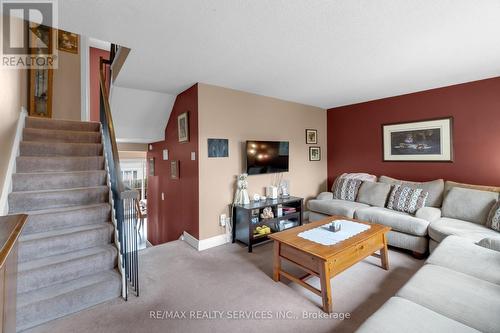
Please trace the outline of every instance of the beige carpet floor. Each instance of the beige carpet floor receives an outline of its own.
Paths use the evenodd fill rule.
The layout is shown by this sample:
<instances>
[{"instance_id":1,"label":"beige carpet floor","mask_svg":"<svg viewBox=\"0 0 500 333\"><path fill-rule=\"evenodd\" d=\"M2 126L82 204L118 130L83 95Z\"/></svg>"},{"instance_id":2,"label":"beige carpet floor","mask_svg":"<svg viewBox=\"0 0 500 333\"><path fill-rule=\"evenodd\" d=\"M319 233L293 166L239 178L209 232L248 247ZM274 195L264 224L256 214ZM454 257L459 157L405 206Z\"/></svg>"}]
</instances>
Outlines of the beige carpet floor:
<instances>
[{"instance_id":1,"label":"beige carpet floor","mask_svg":"<svg viewBox=\"0 0 500 333\"><path fill-rule=\"evenodd\" d=\"M352 332L402 286L423 264L423 260L416 260L406 253L390 249L390 271L380 269L377 258L370 257L347 270L332 280L334 307L337 318L314 318L323 313L320 309L321 299L307 290L289 281L277 284L271 279L272 265L272 244L268 243L255 248L252 254L246 253L246 248L238 244L228 244L199 253L182 241L176 241L140 251L140 273L141 293L139 299L132 295L127 302L118 299L34 328L29 332L108 332L274 332ZM184 310L186 317L199 315L198 319L169 318L151 319L151 311L178 311L177 316L181 317ZM318 288L319 282L315 277L308 281ZM232 318L254 316L259 319L234 319ZM337 319L348 314L350 319ZM189 311L206 311L193 314ZM287 318L279 318L279 313ZM226 311L221 314L213 311ZM213 319L206 319L209 314ZM166 316L164 312L160 316Z\"/></svg>"}]
</instances>

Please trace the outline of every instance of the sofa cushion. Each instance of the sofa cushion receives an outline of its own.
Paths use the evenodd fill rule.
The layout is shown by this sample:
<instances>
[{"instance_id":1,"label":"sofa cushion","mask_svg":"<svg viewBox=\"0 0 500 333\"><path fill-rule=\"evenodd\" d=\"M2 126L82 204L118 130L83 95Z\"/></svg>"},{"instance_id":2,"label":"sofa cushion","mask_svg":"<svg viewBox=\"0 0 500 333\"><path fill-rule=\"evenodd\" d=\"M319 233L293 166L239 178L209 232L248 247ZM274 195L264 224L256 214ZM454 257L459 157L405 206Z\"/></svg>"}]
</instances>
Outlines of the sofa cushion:
<instances>
[{"instance_id":1,"label":"sofa cushion","mask_svg":"<svg viewBox=\"0 0 500 333\"><path fill-rule=\"evenodd\" d=\"M323 214L330 215L336 215L345 216L351 218L354 216L354 213L357 209L369 207L368 205L356 202L341 200L332 199L334 200L309 200L308 205L309 210Z\"/></svg>"},{"instance_id":2,"label":"sofa cushion","mask_svg":"<svg viewBox=\"0 0 500 333\"><path fill-rule=\"evenodd\" d=\"M485 238L476 243L479 246L495 251L500 253L500 236L498 237L491 237ZM498 273L498 277L500 278L500 273Z\"/></svg>"},{"instance_id":3,"label":"sofa cushion","mask_svg":"<svg viewBox=\"0 0 500 333\"><path fill-rule=\"evenodd\" d=\"M398 333L445 332L463 333L468 332L480 332L474 329L426 308L420 305L400 297L391 297L384 305L365 321L361 327L355 333Z\"/></svg>"},{"instance_id":4,"label":"sofa cushion","mask_svg":"<svg viewBox=\"0 0 500 333\"><path fill-rule=\"evenodd\" d=\"M420 236L412 235L405 233L391 230L387 234L387 241L389 245L399 248L405 249L421 254L425 254L429 247L429 239L425 236Z\"/></svg>"},{"instance_id":5,"label":"sofa cushion","mask_svg":"<svg viewBox=\"0 0 500 333\"><path fill-rule=\"evenodd\" d=\"M355 201L356 197L357 197L358 191L363 181L357 179L353 179L342 177L338 177L334 183L332 188L333 198L335 199L351 201Z\"/></svg>"},{"instance_id":6,"label":"sofa cushion","mask_svg":"<svg viewBox=\"0 0 500 333\"><path fill-rule=\"evenodd\" d=\"M429 196L426 202L426 206L435 207L440 207L442 206L444 187L444 180L442 179L426 182L420 182L406 181L400 180L385 176L381 176L379 179L379 182L395 185L397 184L407 186L414 188L419 188L429 193Z\"/></svg>"},{"instance_id":7,"label":"sofa cushion","mask_svg":"<svg viewBox=\"0 0 500 333\"><path fill-rule=\"evenodd\" d=\"M500 252L493 251L482 247L476 244L472 240L455 236L449 236L434 250L431 256L427 259L427 263L444 267L472 276L500 285Z\"/></svg>"},{"instance_id":8,"label":"sofa cushion","mask_svg":"<svg viewBox=\"0 0 500 333\"><path fill-rule=\"evenodd\" d=\"M439 208L431 207L423 207L417 211L415 215L418 219L419 218L432 222L440 218L441 218L441 211Z\"/></svg>"},{"instance_id":9,"label":"sofa cushion","mask_svg":"<svg viewBox=\"0 0 500 333\"><path fill-rule=\"evenodd\" d=\"M331 215L328 215L316 212L310 211L308 213L308 221L311 222L318 221L330 216Z\"/></svg>"},{"instance_id":10,"label":"sofa cushion","mask_svg":"<svg viewBox=\"0 0 500 333\"><path fill-rule=\"evenodd\" d=\"M329 192L322 192L315 198L318 200L329 200L333 199L333 193Z\"/></svg>"},{"instance_id":11,"label":"sofa cushion","mask_svg":"<svg viewBox=\"0 0 500 333\"><path fill-rule=\"evenodd\" d=\"M427 230L429 222L425 220L417 218L408 214L391 210L386 208L373 207L356 210L355 217L360 220L385 225L391 227L393 230L417 236L423 236L427 235Z\"/></svg>"},{"instance_id":12,"label":"sofa cushion","mask_svg":"<svg viewBox=\"0 0 500 333\"><path fill-rule=\"evenodd\" d=\"M415 214L420 208L424 207L429 194L421 189L416 189L406 186L398 185L394 185L388 200L387 208L394 210L411 214Z\"/></svg>"},{"instance_id":13,"label":"sofa cushion","mask_svg":"<svg viewBox=\"0 0 500 333\"><path fill-rule=\"evenodd\" d=\"M487 222L487 226L494 230L499 231L500 231L500 201L496 201L498 202L492 207L488 216Z\"/></svg>"},{"instance_id":14,"label":"sofa cushion","mask_svg":"<svg viewBox=\"0 0 500 333\"><path fill-rule=\"evenodd\" d=\"M448 218L442 218L430 223L428 232L430 237L437 242L443 241L447 236L454 235L470 239L473 241L478 241L484 238L499 236L499 233L482 225L461 220Z\"/></svg>"},{"instance_id":15,"label":"sofa cushion","mask_svg":"<svg viewBox=\"0 0 500 333\"><path fill-rule=\"evenodd\" d=\"M452 188L456 187L472 189L480 190L484 191L495 192L500 193L500 187L492 186L475 185L462 183L459 183L451 181L446 181L445 184L445 189L444 193L445 197L446 195Z\"/></svg>"},{"instance_id":16,"label":"sofa cushion","mask_svg":"<svg viewBox=\"0 0 500 333\"><path fill-rule=\"evenodd\" d=\"M370 182L364 181L359 189L358 194L356 201L373 206L380 207L384 207L386 203L388 195L391 190L391 185L383 183Z\"/></svg>"},{"instance_id":17,"label":"sofa cushion","mask_svg":"<svg viewBox=\"0 0 500 333\"><path fill-rule=\"evenodd\" d=\"M397 296L404 298L427 308L442 315L483 332L497 333L500 326L500 286L447 268L430 264L426 264L411 278L407 284L397 292Z\"/></svg>"},{"instance_id":18,"label":"sofa cushion","mask_svg":"<svg viewBox=\"0 0 500 333\"><path fill-rule=\"evenodd\" d=\"M492 207L498 199L498 193L458 187L453 187L447 194L443 202L442 213L443 217L453 218L481 224L485 224L489 213Z\"/></svg>"}]
</instances>

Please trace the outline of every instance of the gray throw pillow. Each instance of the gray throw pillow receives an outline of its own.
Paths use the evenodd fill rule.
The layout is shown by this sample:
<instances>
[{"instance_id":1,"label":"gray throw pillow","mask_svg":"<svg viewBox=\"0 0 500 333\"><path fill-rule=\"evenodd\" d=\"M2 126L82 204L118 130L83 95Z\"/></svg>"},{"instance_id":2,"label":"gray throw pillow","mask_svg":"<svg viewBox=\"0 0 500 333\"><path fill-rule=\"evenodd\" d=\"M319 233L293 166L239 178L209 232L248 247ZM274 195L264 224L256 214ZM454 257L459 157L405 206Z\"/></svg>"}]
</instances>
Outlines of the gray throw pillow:
<instances>
[{"instance_id":1,"label":"gray throw pillow","mask_svg":"<svg viewBox=\"0 0 500 333\"><path fill-rule=\"evenodd\" d=\"M443 179L439 179L427 182L417 182L400 180L386 176L382 176L379 178L379 182L395 185L397 184L410 187L416 189L421 189L424 191L429 193L429 195L426 202L426 206L433 207L441 207L443 201L444 185L445 184Z\"/></svg>"},{"instance_id":2,"label":"gray throw pillow","mask_svg":"<svg viewBox=\"0 0 500 333\"><path fill-rule=\"evenodd\" d=\"M442 211L443 217L452 218L471 222L484 225L486 224L488 216L492 207L497 201L498 197L498 193L457 187L453 187L447 194L443 204Z\"/></svg>"},{"instance_id":3,"label":"gray throw pillow","mask_svg":"<svg viewBox=\"0 0 500 333\"><path fill-rule=\"evenodd\" d=\"M497 201L495 205L493 205L488 217L487 226L494 230L499 231L500 233L500 201Z\"/></svg>"},{"instance_id":4,"label":"gray throw pillow","mask_svg":"<svg viewBox=\"0 0 500 333\"><path fill-rule=\"evenodd\" d=\"M387 203L387 198L391 190L391 185L382 183L364 181L360 187L356 201L358 202L367 204L372 206L381 207L385 207L386 201Z\"/></svg>"},{"instance_id":5,"label":"gray throw pillow","mask_svg":"<svg viewBox=\"0 0 500 333\"><path fill-rule=\"evenodd\" d=\"M485 238L476 243L478 245L492 250L499 251L500 253L500 235L499 237L491 238Z\"/></svg>"},{"instance_id":6,"label":"gray throw pillow","mask_svg":"<svg viewBox=\"0 0 500 333\"><path fill-rule=\"evenodd\" d=\"M429 193L424 191L421 189L415 189L407 186L395 185L394 186L389 197L387 208L392 210L404 212L411 214L415 214L417 210L425 206L425 203L428 197Z\"/></svg>"},{"instance_id":7,"label":"gray throw pillow","mask_svg":"<svg viewBox=\"0 0 500 333\"><path fill-rule=\"evenodd\" d=\"M350 201L355 201L360 187L362 182L361 180L346 178L342 177L338 177L335 182L332 189L333 199L336 199Z\"/></svg>"}]
</instances>

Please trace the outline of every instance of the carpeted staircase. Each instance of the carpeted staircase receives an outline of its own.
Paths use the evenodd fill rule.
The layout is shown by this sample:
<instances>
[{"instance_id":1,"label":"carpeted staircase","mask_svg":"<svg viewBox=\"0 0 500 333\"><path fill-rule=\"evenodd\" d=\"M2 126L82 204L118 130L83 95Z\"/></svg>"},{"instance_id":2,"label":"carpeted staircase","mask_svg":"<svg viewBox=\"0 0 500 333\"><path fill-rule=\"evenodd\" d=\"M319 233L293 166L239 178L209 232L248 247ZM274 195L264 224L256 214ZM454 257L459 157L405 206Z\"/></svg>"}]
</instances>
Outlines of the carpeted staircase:
<instances>
[{"instance_id":1,"label":"carpeted staircase","mask_svg":"<svg viewBox=\"0 0 500 333\"><path fill-rule=\"evenodd\" d=\"M20 241L19 250L17 313L17 331L22 330L120 296L121 292L121 277L117 269L117 250L112 242L114 230L110 218L109 189L107 185L99 123L54 120L28 117L20 146L20 155L17 159L12 192L9 196L9 213L25 212L30 216Z\"/></svg>"}]
</instances>

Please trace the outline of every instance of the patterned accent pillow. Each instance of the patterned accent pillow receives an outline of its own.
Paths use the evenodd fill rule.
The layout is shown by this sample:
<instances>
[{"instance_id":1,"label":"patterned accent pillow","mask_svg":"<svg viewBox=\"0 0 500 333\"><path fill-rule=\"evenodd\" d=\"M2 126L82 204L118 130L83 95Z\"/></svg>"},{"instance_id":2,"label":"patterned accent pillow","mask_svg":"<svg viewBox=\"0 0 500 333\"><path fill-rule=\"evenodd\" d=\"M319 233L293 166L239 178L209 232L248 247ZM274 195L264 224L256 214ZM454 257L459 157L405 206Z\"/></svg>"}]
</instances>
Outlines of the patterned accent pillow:
<instances>
[{"instance_id":1,"label":"patterned accent pillow","mask_svg":"<svg viewBox=\"0 0 500 333\"><path fill-rule=\"evenodd\" d=\"M337 199L349 201L355 201L360 187L363 181L357 179L353 179L342 177L338 177L335 182L332 189L333 195L333 199Z\"/></svg>"},{"instance_id":2,"label":"patterned accent pillow","mask_svg":"<svg viewBox=\"0 0 500 333\"><path fill-rule=\"evenodd\" d=\"M492 229L500 232L500 201L497 201L497 202L492 208L489 214L487 222L487 225Z\"/></svg>"},{"instance_id":3,"label":"patterned accent pillow","mask_svg":"<svg viewBox=\"0 0 500 333\"><path fill-rule=\"evenodd\" d=\"M398 185L394 185L388 200L387 208L392 210L399 211L411 214L415 214L417 210L425 206L426 201L430 193L422 191L424 189L419 189L406 186Z\"/></svg>"}]
</instances>

